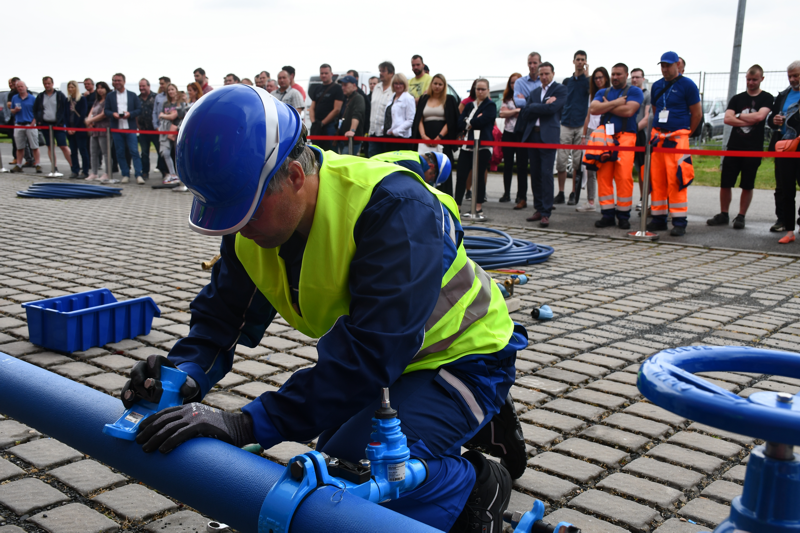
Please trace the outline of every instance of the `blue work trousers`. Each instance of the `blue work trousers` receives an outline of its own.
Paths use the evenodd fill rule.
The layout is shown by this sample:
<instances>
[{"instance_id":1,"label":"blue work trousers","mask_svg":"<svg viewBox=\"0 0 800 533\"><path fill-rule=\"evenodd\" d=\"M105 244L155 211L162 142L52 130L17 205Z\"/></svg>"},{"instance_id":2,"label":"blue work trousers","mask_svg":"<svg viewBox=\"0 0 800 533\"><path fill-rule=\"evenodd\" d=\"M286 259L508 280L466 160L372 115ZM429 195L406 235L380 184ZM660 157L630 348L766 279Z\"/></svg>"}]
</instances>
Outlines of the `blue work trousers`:
<instances>
[{"instance_id":1,"label":"blue work trousers","mask_svg":"<svg viewBox=\"0 0 800 533\"><path fill-rule=\"evenodd\" d=\"M472 438L500 409L514 380L516 351L527 346L527 337L516 332L507 347L497 354L500 358L497 366L490 368L482 361L464 362L460 360L435 370L421 370L402 375L390 388L391 407L396 410L412 456L425 460L428 467L428 477L425 483L395 500L383 503L387 508L443 531L449 531L462 511L475 484L475 471L471 464L460 456L461 446ZM365 456L365 449L372 431L372 417L381 404L379 394L373 403L339 427L327 430L319 437L316 449L332 456L356 462Z\"/></svg>"},{"instance_id":2,"label":"blue work trousers","mask_svg":"<svg viewBox=\"0 0 800 533\"><path fill-rule=\"evenodd\" d=\"M125 156L125 148L127 147L132 159L134 168L135 176L142 176L142 165L137 144L137 138L135 133L124 133L112 132L113 141L118 163L123 177L130 177L130 168Z\"/></svg>"}]
</instances>

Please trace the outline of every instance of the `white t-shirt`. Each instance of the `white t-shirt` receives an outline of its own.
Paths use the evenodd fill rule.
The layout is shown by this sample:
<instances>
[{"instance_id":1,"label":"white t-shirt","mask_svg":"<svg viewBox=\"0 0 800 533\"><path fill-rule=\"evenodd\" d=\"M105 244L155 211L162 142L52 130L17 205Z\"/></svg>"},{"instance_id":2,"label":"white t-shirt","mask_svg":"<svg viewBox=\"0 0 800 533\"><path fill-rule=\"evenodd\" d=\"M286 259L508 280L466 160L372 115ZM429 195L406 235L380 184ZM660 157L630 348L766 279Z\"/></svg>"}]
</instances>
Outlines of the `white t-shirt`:
<instances>
[{"instance_id":1,"label":"white t-shirt","mask_svg":"<svg viewBox=\"0 0 800 533\"><path fill-rule=\"evenodd\" d=\"M128 106L127 91L125 90L122 92L116 92L117 100L117 110L118 114L122 115L128 111ZM117 128L122 129L128 129L128 119L119 118L119 127Z\"/></svg>"}]
</instances>

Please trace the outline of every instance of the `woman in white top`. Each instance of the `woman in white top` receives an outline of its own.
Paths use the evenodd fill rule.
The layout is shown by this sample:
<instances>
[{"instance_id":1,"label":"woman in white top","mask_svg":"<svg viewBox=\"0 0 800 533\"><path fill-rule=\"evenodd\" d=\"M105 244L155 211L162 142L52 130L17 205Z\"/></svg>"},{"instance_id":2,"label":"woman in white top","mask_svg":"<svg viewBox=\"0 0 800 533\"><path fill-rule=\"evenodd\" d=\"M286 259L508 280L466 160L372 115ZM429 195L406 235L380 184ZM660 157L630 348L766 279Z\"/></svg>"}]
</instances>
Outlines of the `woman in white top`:
<instances>
[{"instance_id":1,"label":"woman in white top","mask_svg":"<svg viewBox=\"0 0 800 533\"><path fill-rule=\"evenodd\" d=\"M587 203L576 208L576 211L583 212L594 212L597 189L596 171L587 169L585 167L581 170L586 173ZM607 70L603 67L599 67L594 70L590 79L590 94L589 101L591 102L598 91L602 89L610 87L610 77ZM602 115L591 115L588 111L584 125L582 143L584 143L589 136L598 127ZM576 189L577 196L581 190Z\"/></svg>"},{"instance_id":2,"label":"woman in white top","mask_svg":"<svg viewBox=\"0 0 800 533\"><path fill-rule=\"evenodd\" d=\"M392 87L394 94L391 102L386 109L386 115L384 123L384 136L391 138L403 138L407 139L411 138L412 128L416 110L416 104L415 100L408 92L408 79L401 73L396 73L392 80ZM416 143L394 143L386 144L393 150L416 150Z\"/></svg>"}]
</instances>

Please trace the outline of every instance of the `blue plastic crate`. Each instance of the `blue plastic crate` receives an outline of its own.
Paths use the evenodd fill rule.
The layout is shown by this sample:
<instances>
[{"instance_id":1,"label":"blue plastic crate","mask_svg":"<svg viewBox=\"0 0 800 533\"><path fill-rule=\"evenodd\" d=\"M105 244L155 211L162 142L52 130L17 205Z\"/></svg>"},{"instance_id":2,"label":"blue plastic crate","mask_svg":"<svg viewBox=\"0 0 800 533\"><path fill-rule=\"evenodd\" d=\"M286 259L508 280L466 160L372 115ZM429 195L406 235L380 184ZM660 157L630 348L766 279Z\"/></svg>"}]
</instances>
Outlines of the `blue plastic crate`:
<instances>
[{"instance_id":1,"label":"blue plastic crate","mask_svg":"<svg viewBox=\"0 0 800 533\"><path fill-rule=\"evenodd\" d=\"M160 316L160 310L150 296L118 302L109 289L103 288L90 291L22 304L26 310L30 342L55 351L68 352L80 351L150 333L153 318Z\"/></svg>"}]
</instances>

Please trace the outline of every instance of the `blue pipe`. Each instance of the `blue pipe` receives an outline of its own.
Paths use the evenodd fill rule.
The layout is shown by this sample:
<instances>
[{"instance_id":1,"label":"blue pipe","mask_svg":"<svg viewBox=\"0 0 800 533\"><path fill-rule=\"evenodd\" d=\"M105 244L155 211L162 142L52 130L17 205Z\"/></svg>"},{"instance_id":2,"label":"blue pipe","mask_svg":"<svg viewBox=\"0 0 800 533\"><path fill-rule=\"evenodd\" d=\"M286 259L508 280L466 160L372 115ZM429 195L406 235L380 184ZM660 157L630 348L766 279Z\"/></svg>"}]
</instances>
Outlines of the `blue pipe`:
<instances>
[{"instance_id":1,"label":"blue pipe","mask_svg":"<svg viewBox=\"0 0 800 533\"><path fill-rule=\"evenodd\" d=\"M198 438L185 443L166 456L160 453L145 454L139 445L104 434L102 430L105 424L117 420L124 410L120 400L0 352L0 412L34 428L192 507L245 533L256 532L260 510L266 495L284 471L284 467L268 460L214 439ZM317 533L321 531L346 531L350 533L391 532L430 533L437 530L355 496L346 494L340 499L333 487L323 487L312 494L301 504L292 523L292 533Z\"/></svg>"}]
</instances>

